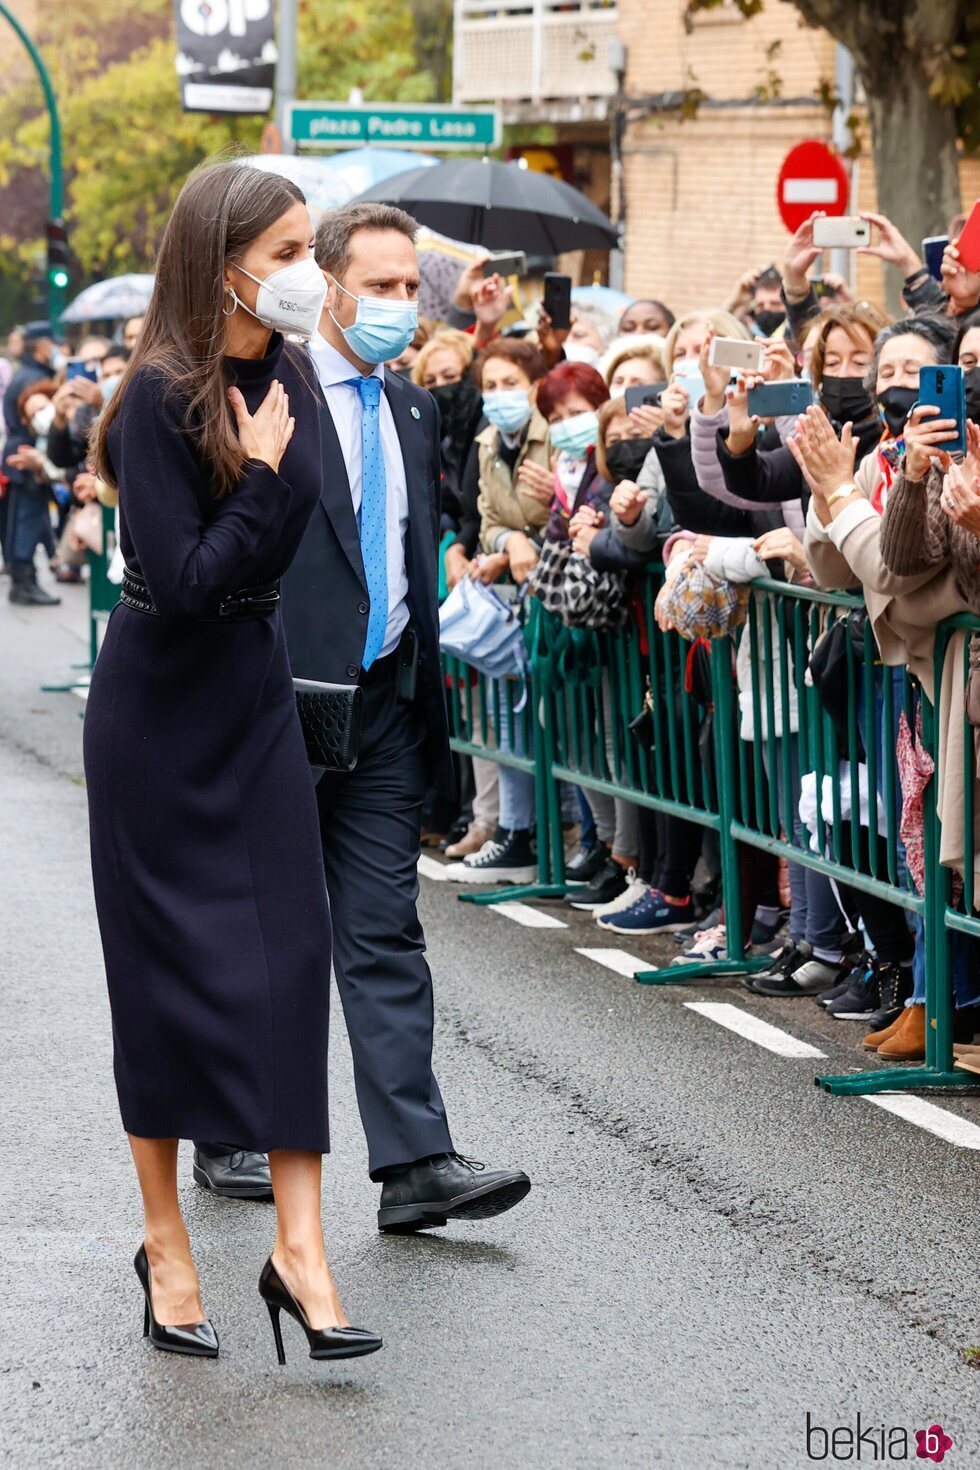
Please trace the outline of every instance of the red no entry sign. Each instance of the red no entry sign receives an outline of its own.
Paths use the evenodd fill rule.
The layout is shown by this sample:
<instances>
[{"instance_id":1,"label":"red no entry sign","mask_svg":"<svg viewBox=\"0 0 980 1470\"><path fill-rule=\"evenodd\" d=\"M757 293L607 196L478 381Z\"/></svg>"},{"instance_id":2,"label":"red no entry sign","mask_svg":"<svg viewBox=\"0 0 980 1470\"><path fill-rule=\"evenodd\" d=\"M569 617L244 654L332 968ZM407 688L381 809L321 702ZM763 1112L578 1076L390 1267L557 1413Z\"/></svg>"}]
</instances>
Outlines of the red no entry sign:
<instances>
[{"instance_id":1,"label":"red no entry sign","mask_svg":"<svg viewBox=\"0 0 980 1470\"><path fill-rule=\"evenodd\" d=\"M789 232L793 232L818 208L835 217L847 213L849 184L847 171L841 157L822 141L810 139L798 144L789 151L781 167L777 184L777 203L782 220Z\"/></svg>"}]
</instances>

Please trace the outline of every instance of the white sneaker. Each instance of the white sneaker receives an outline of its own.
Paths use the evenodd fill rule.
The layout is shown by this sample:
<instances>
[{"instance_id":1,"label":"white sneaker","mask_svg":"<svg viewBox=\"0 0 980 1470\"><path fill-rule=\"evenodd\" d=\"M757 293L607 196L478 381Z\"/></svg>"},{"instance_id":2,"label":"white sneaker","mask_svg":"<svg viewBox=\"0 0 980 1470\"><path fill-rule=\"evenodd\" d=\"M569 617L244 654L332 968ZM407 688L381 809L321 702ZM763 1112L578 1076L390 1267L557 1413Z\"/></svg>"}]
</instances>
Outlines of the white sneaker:
<instances>
[{"instance_id":1,"label":"white sneaker","mask_svg":"<svg viewBox=\"0 0 980 1470\"><path fill-rule=\"evenodd\" d=\"M598 920L600 916L618 913L630 907L647 891L648 885L638 878L636 870L631 868L627 875L627 888L613 900L590 911L592 919Z\"/></svg>"}]
</instances>

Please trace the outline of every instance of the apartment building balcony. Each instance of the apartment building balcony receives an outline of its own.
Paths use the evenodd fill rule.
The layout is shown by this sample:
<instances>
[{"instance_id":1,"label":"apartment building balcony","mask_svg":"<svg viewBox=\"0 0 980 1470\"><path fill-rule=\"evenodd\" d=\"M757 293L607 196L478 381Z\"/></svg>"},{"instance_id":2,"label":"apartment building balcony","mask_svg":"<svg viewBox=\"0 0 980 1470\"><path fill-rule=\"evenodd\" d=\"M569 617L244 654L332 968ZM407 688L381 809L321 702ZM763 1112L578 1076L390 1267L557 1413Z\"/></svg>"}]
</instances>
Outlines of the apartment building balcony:
<instances>
[{"instance_id":1,"label":"apartment building balcony","mask_svg":"<svg viewBox=\"0 0 980 1470\"><path fill-rule=\"evenodd\" d=\"M608 98L616 93L617 79L610 63L610 44L617 39L617 5L603 0L456 0L454 20L454 100L457 104L496 103L501 106L505 122L568 122L598 120L606 116Z\"/></svg>"}]
</instances>

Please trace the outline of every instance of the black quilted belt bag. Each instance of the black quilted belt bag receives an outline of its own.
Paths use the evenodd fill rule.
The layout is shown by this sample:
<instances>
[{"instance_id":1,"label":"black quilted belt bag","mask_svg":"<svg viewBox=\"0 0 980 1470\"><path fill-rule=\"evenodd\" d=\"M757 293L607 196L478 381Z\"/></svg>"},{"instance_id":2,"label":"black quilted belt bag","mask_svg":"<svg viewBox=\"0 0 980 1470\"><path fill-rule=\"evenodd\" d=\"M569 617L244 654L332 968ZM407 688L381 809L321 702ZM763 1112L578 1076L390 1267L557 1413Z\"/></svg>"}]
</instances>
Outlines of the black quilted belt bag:
<instances>
[{"instance_id":1,"label":"black quilted belt bag","mask_svg":"<svg viewBox=\"0 0 980 1470\"><path fill-rule=\"evenodd\" d=\"M335 772L351 772L357 763L361 726L363 691L360 685L341 685L294 678L297 706L308 758L311 765Z\"/></svg>"}]
</instances>

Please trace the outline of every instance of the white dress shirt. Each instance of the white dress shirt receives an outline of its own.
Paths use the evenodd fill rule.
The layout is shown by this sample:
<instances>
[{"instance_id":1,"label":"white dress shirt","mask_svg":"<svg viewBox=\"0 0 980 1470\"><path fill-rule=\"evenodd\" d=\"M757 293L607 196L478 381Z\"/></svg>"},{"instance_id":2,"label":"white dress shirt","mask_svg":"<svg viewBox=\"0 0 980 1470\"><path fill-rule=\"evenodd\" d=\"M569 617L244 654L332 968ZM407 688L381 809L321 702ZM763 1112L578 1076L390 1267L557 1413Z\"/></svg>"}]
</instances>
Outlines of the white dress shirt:
<instances>
[{"instance_id":1,"label":"white dress shirt","mask_svg":"<svg viewBox=\"0 0 980 1470\"><path fill-rule=\"evenodd\" d=\"M394 652L409 621L406 540L409 517L409 505L404 462L393 416L384 389L384 367L380 363L372 371L382 382L379 409L379 425L386 480L388 617L380 658ZM318 332L311 340L310 352L338 437L346 466L355 516L359 515L362 497L362 404L356 381L362 374Z\"/></svg>"}]
</instances>

